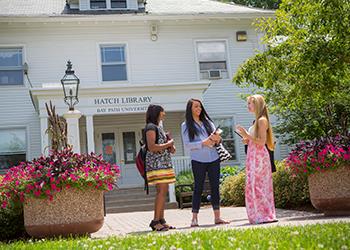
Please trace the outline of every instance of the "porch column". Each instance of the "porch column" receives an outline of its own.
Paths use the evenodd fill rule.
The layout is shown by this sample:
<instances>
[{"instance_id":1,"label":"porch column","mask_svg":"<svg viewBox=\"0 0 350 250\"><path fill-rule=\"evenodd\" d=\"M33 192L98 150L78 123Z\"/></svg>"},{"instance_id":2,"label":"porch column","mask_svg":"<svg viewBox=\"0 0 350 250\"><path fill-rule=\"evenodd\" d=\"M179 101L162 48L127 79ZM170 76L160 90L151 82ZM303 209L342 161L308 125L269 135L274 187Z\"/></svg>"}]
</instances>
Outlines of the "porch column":
<instances>
[{"instance_id":1,"label":"porch column","mask_svg":"<svg viewBox=\"0 0 350 250\"><path fill-rule=\"evenodd\" d=\"M175 185L174 183L173 183L169 185L169 201L170 203L177 202L176 200Z\"/></svg>"},{"instance_id":2,"label":"porch column","mask_svg":"<svg viewBox=\"0 0 350 250\"><path fill-rule=\"evenodd\" d=\"M50 148L49 147L49 138L47 133L46 132L48 128L48 117L46 116L40 116L40 125L41 143L41 151L42 155L48 156Z\"/></svg>"},{"instance_id":3,"label":"porch column","mask_svg":"<svg viewBox=\"0 0 350 250\"><path fill-rule=\"evenodd\" d=\"M87 136L88 152L86 153L91 153L91 152L95 153L94 133L93 116L93 115L86 115L86 122Z\"/></svg>"},{"instance_id":4,"label":"porch column","mask_svg":"<svg viewBox=\"0 0 350 250\"><path fill-rule=\"evenodd\" d=\"M69 111L62 116L66 119L67 125L67 138L68 144L72 146L75 153L79 153L80 155L80 145L79 126L79 119L81 116L81 112L77 110L72 110L74 111Z\"/></svg>"}]
</instances>

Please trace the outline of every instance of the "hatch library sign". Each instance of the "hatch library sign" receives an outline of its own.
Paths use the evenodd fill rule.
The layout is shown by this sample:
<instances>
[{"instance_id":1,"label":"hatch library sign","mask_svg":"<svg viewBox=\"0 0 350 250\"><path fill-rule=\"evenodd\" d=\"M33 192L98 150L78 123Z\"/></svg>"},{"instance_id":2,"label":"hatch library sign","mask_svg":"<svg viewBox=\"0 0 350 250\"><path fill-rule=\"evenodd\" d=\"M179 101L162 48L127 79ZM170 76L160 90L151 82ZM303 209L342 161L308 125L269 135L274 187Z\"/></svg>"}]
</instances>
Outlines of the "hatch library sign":
<instances>
[{"instance_id":1,"label":"hatch library sign","mask_svg":"<svg viewBox=\"0 0 350 250\"><path fill-rule=\"evenodd\" d=\"M96 111L98 113L118 113L141 112L146 112L148 106L152 101L152 97L150 96L131 96L129 97L113 97L95 98L94 101L94 105L97 106Z\"/></svg>"}]
</instances>

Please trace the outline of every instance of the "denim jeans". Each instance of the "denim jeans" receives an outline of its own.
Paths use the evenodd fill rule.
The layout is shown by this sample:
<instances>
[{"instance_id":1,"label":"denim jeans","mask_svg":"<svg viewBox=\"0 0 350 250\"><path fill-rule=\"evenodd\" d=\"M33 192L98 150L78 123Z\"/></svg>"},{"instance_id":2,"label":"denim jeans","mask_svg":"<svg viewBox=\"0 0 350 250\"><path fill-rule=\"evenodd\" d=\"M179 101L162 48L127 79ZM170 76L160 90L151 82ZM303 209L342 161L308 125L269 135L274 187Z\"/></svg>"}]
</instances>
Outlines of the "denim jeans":
<instances>
[{"instance_id":1,"label":"denim jeans","mask_svg":"<svg viewBox=\"0 0 350 250\"><path fill-rule=\"evenodd\" d=\"M196 161L192 160L192 170L194 178L194 190L192 200L192 213L198 213L199 211L203 189L204 181L205 181L206 173L208 173L209 181L211 189L211 203L214 210L218 210L220 207L219 183L220 175L220 162L218 158L216 161L208 163L203 163Z\"/></svg>"}]
</instances>

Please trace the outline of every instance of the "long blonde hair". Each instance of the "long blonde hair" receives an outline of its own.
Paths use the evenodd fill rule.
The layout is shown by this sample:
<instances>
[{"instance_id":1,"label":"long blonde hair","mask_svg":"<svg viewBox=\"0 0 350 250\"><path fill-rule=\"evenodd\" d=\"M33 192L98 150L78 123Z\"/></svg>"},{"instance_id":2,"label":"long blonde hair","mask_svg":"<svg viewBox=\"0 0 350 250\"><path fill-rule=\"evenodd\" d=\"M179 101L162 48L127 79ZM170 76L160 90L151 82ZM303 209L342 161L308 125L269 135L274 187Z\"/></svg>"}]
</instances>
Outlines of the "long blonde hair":
<instances>
[{"instance_id":1,"label":"long blonde hair","mask_svg":"<svg viewBox=\"0 0 350 250\"><path fill-rule=\"evenodd\" d=\"M251 101L254 103L255 113L255 122L253 126L254 130L254 137L257 138L258 136L259 127L259 123L258 122L259 118L264 117L267 119L268 123L266 142L268 148L273 151L274 149L274 139L272 127L269 118L268 110L263 96L259 95L255 95L249 96L246 100Z\"/></svg>"}]
</instances>

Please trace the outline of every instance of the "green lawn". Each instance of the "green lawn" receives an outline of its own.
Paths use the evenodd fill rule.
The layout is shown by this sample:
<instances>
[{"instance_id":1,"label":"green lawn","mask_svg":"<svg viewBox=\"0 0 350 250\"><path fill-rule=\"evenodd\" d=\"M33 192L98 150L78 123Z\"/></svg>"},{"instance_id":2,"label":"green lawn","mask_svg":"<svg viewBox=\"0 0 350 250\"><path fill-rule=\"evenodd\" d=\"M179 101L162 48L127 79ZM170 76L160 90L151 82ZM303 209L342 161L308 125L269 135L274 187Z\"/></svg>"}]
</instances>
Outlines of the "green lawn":
<instances>
[{"instance_id":1,"label":"green lawn","mask_svg":"<svg viewBox=\"0 0 350 250\"><path fill-rule=\"evenodd\" d=\"M92 239L88 238L27 241L26 242L20 241L8 244L0 244L0 249L134 249L187 249L272 249L339 249L343 250L350 249L350 223L335 223L333 224L324 224L310 225L302 227L281 227L257 228L242 230L236 230L232 229L228 230L204 230L187 233L176 233L170 234L154 233L121 237L112 237L105 239Z\"/></svg>"}]
</instances>

